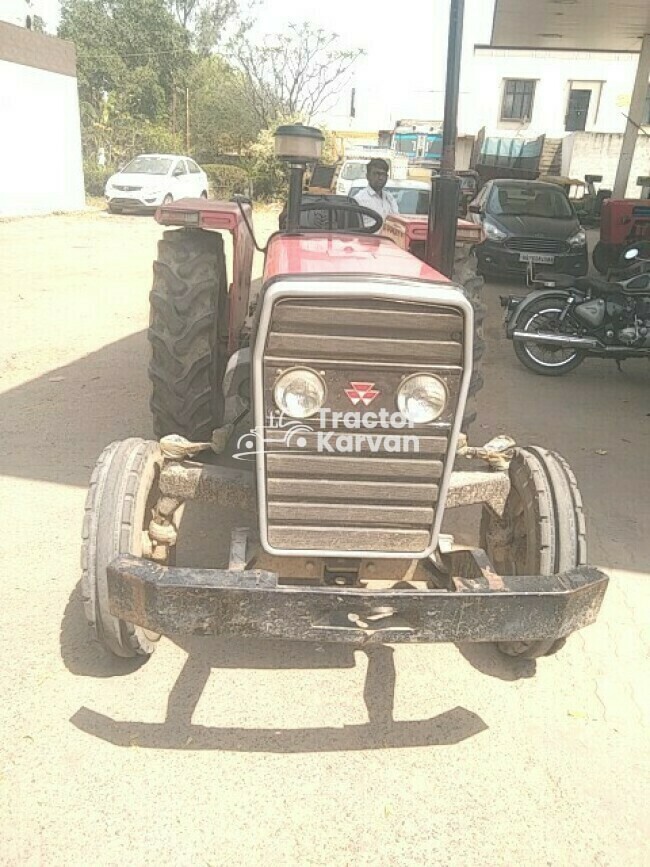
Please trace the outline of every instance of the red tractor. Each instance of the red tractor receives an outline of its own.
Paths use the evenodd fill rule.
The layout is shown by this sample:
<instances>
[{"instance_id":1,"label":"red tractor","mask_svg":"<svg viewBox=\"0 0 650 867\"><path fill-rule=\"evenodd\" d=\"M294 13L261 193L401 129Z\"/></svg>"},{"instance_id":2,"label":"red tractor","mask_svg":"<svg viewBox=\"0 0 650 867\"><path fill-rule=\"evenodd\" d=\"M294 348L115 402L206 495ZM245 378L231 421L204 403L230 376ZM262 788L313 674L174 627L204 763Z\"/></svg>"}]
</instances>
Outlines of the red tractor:
<instances>
[{"instance_id":1,"label":"red tractor","mask_svg":"<svg viewBox=\"0 0 650 867\"><path fill-rule=\"evenodd\" d=\"M608 274L611 270L621 267L621 254L630 246L637 246L643 255L650 255L650 199L607 199L602 205L600 224L600 239L594 248L592 256L594 267L602 274Z\"/></svg>"},{"instance_id":2,"label":"red tractor","mask_svg":"<svg viewBox=\"0 0 650 867\"><path fill-rule=\"evenodd\" d=\"M596 620L608 578L587 564L582 500L569 465L559 455L540 447L521 448L503 436L478 449L468 447L465 434L475 412L470 402L480 385L482 303L472 248L475 229L456 220L459 186L453 172L454 122L447 123L441 176L434 181L430 219L389 218L381 235L378 215L342 197L302 199L304 165L320 156L321 134L302 126L280 128L276 140L278 155L289 163L291 179L285 229L268 240L261 286L251 288L252 214L249 204L187 199L159 209L156 220L167 226L155 261L150 320L152 407L155 440L129 439L108 445L93 472L84 521L83 582L86 615L103 647L120 657L151 655L161 634L233 635L329 642L495 642L506 655L532 658L555 652L570 633ZM176 566L175 552L184 504L191 499L212 504L216 526L220 511L237 507L248 510L248 524L232 533L227 568L204 569ZM445 510L471 504L483 506L479 546L459 546L441 529ZM233 282L228 286L222 234L233 234ZM457 95L460 34L456 25L450 78ZM213 455L235 453L228 467Z\"/></svg>"}]
</instances>

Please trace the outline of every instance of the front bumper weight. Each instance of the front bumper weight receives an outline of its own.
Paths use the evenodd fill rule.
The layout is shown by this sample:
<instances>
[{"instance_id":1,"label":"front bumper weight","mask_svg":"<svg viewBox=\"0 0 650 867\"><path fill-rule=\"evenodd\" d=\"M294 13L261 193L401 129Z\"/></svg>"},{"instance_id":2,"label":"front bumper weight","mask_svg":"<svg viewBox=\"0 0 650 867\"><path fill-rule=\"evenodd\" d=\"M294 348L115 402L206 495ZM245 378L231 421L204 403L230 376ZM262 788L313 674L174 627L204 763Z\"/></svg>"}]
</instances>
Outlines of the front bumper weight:
<instances>
[{"instance_id":1,"label":"front bumper weight","mask_svg":"<svg viewBox=\"0 0 650 867\"><path fill-rule=\"evenodd\" d=\"M238 508L254 514L256 506L256 497L252 472L218 465L201 464L190 461L169 461L163 469L158 483L161 494L184 500L193 500L222 506ZM445 507L449 508L484 503L490 506L497 514L501 515L510 487L510 483L507 472L466 470L452 472Z\"/></svg>"},{"instance_id":2,"label":"front bumper weight","mask_svg":"<svg viewBox=\"0 0 650 867\"><path fill-rule=\"evenodd\" d=\"M191 500L240 509L254 513L256 504L255 489L252 471L235 469L228 467L185 461L181 462L171 461L164 466L159 479L159 489L162 494L184 500Z\"/></svg>"},{"instance_id":3,"label":"front bumper weight","mask_svg":"<svg viewBox=\"0 0 650 867\"><path fill-rule=\"evenodd\" d=\"M160 566L150 560L122 555L108 566L109 605L113 615L161 634L199 634L361 644L371 643L527 641L562 638L596 620L609 578L597 568L583 567L553 576L499 576L500 581L460 583L457 590L383 589L279 584L277 574L262 570L217 570Z\"/></svg>"}]
</instances>

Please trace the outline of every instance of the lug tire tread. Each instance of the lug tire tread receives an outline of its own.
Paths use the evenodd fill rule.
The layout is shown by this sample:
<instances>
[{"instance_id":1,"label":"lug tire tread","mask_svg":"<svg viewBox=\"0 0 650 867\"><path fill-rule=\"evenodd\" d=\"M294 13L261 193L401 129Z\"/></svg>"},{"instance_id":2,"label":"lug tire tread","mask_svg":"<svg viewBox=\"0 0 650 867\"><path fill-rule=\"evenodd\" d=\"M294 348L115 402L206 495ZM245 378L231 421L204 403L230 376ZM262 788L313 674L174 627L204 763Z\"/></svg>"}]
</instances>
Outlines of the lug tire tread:
<instances>
[{"instance_id":1,"label":"lug tire tread","mask_svg":"<svg viewBox=\"0 0 650 867\"><path fill-rule=\"evenodd\" d=\"M517 448L509 469L513 488L522 499L526 518L527 545L526 562L514 564L515 574L554 574L584 565L587 557L586 528L582 498L574 475L565 459L557 453L541 447ZM525 642L499 642L498 647L504 654L521 658L536 658L557 652L565 644L565 639ZM481 522L481 543L492 560L495 568L503 574L510 574L509 565L489 550L489 526L496 519L485 507Z\"/></svg>"},{"instance_id":2,"label":"lug tire tread","mask_svg":"<svg viewBox=\"0 0 650 867\"><path fill-rule=\"evenodd\" d=\"M227 286L223 240L219 234L195 230L182 229L165 232L158 246L158 259L154 264L154 278L150 298L150 324L148 334L151 350L149 374L152 389L150 402L156 438L175 432L194 441L210 441L213 429L221 424L223 413L221 383L225 358L224 329L227 337Z\"/></svg>"},{"instance_id":3,"label":"lug tire tread","mask_svg":"<svg viewBox=\"0 0 650 867\"><path fill-rule=\"evenodd\" d=\"M150 640L141 628L111 615L108 609L105 566L120 553L139 553L140 546L135 534L142 529L134 525L136 501L147 462L158 448L157 444L136 438L123 441L116 441L107 446L101 454L93 471L86 500L82 531L81 566L82 570L81 587L85 615L96 639L114 655L122 657L149 656L155 649L155 642Z\"/></svg>"}]
</instances>

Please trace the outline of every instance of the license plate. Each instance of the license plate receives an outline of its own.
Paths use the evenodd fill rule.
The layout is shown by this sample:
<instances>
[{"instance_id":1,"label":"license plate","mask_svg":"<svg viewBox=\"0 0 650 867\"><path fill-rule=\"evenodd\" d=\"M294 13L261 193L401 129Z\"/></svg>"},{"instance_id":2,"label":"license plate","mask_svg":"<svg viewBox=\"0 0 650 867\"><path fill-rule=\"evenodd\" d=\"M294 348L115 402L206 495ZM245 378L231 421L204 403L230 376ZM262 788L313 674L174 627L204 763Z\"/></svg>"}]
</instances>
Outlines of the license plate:
<instances>
[{"instance_id":1,"label":"license plate","mask_svg":"<svg viewBox=\"0 0 650 867\"><path fill-rule=\"evenodd\" d=\"M519 257L519 261L522 262L537 264L544 264L549 265L553 264L555 260L555 256L551 254L524 253L520 253Z\"/></svg>"}]
</instances>

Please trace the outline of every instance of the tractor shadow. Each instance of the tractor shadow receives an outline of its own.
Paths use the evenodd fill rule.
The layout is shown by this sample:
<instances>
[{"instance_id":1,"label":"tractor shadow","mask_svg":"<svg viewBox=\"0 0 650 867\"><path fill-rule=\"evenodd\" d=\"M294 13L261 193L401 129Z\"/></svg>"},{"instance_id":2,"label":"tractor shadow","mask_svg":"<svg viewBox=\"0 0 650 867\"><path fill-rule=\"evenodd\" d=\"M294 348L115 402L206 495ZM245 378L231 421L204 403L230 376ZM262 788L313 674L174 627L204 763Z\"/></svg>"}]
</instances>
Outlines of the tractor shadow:
<instances>
[{"instance_id":1,"label":"tractor shadow","mask_svg":"<svg viewBox=\"0 0 650 867\"><path fill-rule=\"evenodd\" d=\"M509 682L536 677L537 669L537 661L533 659L521 659L506 656L499 651L495 644L490 643L456 644L456 646L460 653L471 666L482 674Z\"/></svg>"},{"instance_id":2,"label":"tractor shadow","mask_svg":"<svg viewBox=\"0 0 650 867\"><path fill-rule=\"evenodd\" d=\"M188 655L168 698L166 719L158 724L116 720L83 706L70 719L78 729L115 745L163 749L216 750L250 752L301 753L455 745L486 730L485 722L474 712L458 706L426 720L397 721L393 718L396 675L393 648L376 644L361 649L369 658L363 694L369 723L351 726L282 729L220 728L193 724L192 717L210 677L221 669L285 670L354 669L359 648L340 644L319 645L309 642L182 636L168 637ZM63 662L72 675L107 679L126 675L147 676L145 671L137 673L147 659L116 659L90 637L83 609L80 585L76 586L67 603L60 630L60 649ZM199 567L223 565L227 555L231 527L242 525L244 515L230 509L215 522L213 509L197 503L187 503L179 539L178 562Z\"/></svg>"},{"instance_id":3,"label":"tractor shadow","mask_svg":"<svg viewBox=\"0 0 650 867\"><path fill-rule=\"evenodd\" d=\"M110 344L0 394L0 416L4 446L0 453L0 475L30 479L86 488L98 455L109 442L131 436L152 437L151 418L148 408L149 390L147 371L149 348L146 331L142 330Z\"/></svg>"},{"instance_id":4,"label":"tractor shadow","mask_svg":"<svg viewBox=\"0 0 650 867\"><path fill-rule=\"evenodd\" d=\"M376 644L362 649L368 660L363 698L369 715L367 724L335 727L279 729L219 728L192 724L192 717L212 672L221 669L286 670L355 669L359 649L348 645L209 637L169 636L188 656L168 698L166 718L159 724L116 720L83 706L70 719L78 729L117 746L254 752L299 753L454 745L487 729L485 722L473 712L458 706L430 719L396 722L393 711L396 677L393 648ZM147 659L116 659L91 638L83 610L81 588L77 584L66 605L60 632L60 651L65 666L75 676L109 678L127 675L146 676L146 672L136 673ZM246 524L246 515L234 509L220 511L216 522L214 509L207 505L189 502L185 507L177 555L179 564L200 567L219 567L227 562L231 529Z\"/></svg>"},{"instance_id":5,"label":"tractor shadow","mask_svg":"<svg viewBox=\"0 0 650 867\"><path fill-rule=\"evenodd\" d=\"M0 475L86 488L93 468L101 452L110 442L131 437L153 438L151 414L149 408L150 386L148 375L150 350L145 328L20 384L0 392L0 429L3 445L0 455ZM251 291L258 292L260 280L255 280ZM9 357L5 365L9 371L13 361Z\"/></svg>"},{"instance_id":6,"label":"tractor shadow","mask_svg":"<svg viewBox=\"0 0 650 867\"><path fill-rule=\"evenodd\" d=\"M72 724L82 731L117 746L161 749L210 750L291 754L370 750L455 745L486 730L487 726L478 715L462 707L456 707L429 719L410 721L395 721L393 715L394 694L396 675L392 648L380 645L364 649L369 661L363 695L369 719L368 723L337 727L278 729L212 727L192 724L192 716L213 669L218 668L292 669L351 668L356 664L353 650L349 647L308 645L303 643L228 639L192 639L185 641L175 640L189 655L169 696L165 721L158 724L118 721L83 706L71 718Z\"/></svg>"}]
</instances>

